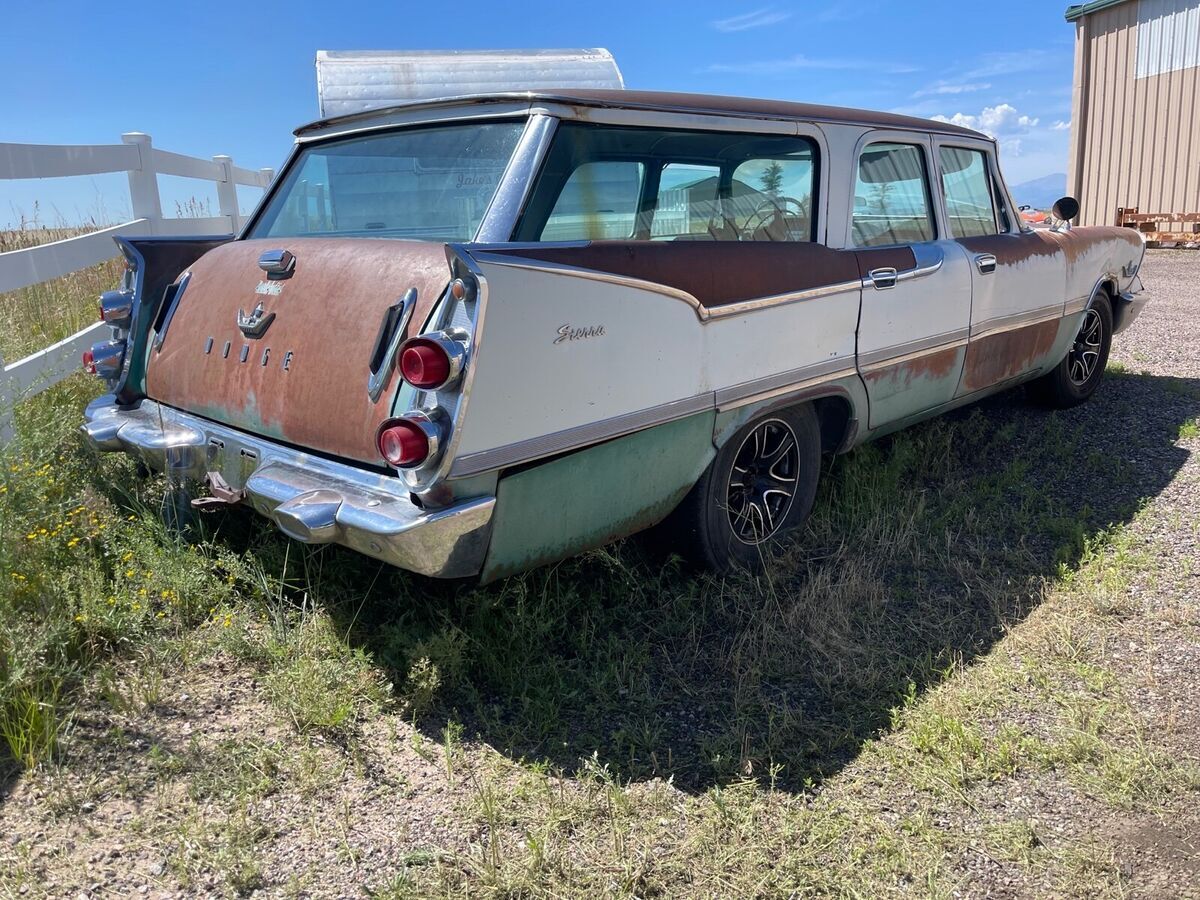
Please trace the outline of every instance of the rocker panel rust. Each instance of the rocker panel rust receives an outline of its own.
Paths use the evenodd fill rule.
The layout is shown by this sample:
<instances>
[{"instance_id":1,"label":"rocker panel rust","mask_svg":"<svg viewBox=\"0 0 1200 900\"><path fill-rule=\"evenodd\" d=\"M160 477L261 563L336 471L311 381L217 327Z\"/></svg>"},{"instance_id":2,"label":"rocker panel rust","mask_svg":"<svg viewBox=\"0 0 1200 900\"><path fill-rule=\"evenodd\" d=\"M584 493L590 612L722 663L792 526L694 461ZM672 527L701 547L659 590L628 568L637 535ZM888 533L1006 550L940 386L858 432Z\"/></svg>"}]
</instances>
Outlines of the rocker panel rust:
<instances>
[{"instance_id":1,"label":"rocker panel rust","mask_svg":"<svg viewBox=\"0 0 1200 900\"><path fill-rule=\"evenodd\" d=\"M1061 320L1057 317L1047 321L973 338L968 346L962 376L962 388L967 392L983 389L998 383L1024 374L1041 365L1054 346Z\"/></svg>"},{"instance_id":2,"label":"rocker panel rust","mask_svg":"<svg viewBox=\"0 0 1200 900\"><path fill-rule=\"evenodd\" d=\"M410 287L416 287L418 302L408 332L418 332L450 278L443 244L376 239L288 238L240 241L218 247L197 261L160 351L151 353L146 392L156 400L245 430L338 457L379 465L375 436L380 424L389 416L398 376L393 374L378 403L371 403L367 391L369 357L386 309ZM289 249L297 259L294 276L270 283L257 263L261 252L275 248ZM259 301L275 318L260 338L245 337L237 327L239 310L251 311ZM263 282L277 287L278 293L257 293L256 288Z\"/></svg>"}]
</instances>

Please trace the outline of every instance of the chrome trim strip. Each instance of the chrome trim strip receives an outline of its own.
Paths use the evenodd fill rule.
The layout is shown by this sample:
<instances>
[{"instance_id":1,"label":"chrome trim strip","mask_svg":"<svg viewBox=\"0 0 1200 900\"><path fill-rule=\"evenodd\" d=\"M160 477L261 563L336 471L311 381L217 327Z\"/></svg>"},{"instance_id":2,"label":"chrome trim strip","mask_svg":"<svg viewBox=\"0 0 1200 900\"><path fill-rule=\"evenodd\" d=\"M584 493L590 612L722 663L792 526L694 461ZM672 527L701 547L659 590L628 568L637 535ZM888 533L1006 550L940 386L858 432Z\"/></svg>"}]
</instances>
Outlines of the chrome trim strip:
<instances>
[{"instance_id":1,"label":"chrome trim strip","mask_svg":"<svg viewBox=\"0 0 1200 900\"><path fill-rule=\"evenodd\" d=\"M918 356L940 351L965 344L969 336L969 328L956 329L956 330L863 353L858 355L858 368L863 371L871 371Z\"/></svg>"},{"instance_id":2,"label":"chrome trim strip","mask_svg":"<svg viewBox=\"0 0 1200 900\"><path fill-rule=\"evenodd\" d=\"M707 314L704 318L720 318L750 312L766 307L821 298L846 293L859 291L861 286L858 280L831 284L799 291L756 298L705 310Z\"/></svg>"},{"instance_id":3,"label":"chrome trim strip","mask_svg":"<svg viewBox=\"0 0 1200 900\"><path fill-rule=\"evenodd\" d=\"M705 321L710 315L709 311L690 293L651 281L590 269L569 266L559 263L513 257L463 247L479 263L488 263L504 267L545 272L551 274L580 278L648 291L680 300L692 306L701 321Z\"/></svg>"},{"instance_id":4,"label":"chrome trim strip","mask_svg":"<svg viewBox=\"0 0 1200 900\"><path fill-rule=\"evenodd\" d=\"M464 477L528 462L567 451L577 449L714 408L714 394L709 392L689 398L671 402L503 446L464 455L454 460L450 472L451 478Z\"/></svg>"},{"instance_id":5,"label":"chrome trim strip","mask_svg":"<svg viewBox=\"0 0 1200 900\"><path fill-rule=\"evenodd\" d=\"M628 276L541 260L531 260L465 247L477 262L512 268L544 272L550 274L581 278L655 293L685 302L692 307L701 322L742 314L773 306L799 302L858 291L862 286L859 280L840 282L799 291L760 297L712 308L703 306L698 299L688 292L659 283ZM929 274L941 266L940 260L934 267L918 274ZM920 277L915 270L908 277Z\"/></svg>"},{"instance_id":6,"label":"chrome trim strip","mask_svg":"<svg viewBox=\"0 0 1200 900\"><path fill-rule=\"evenodd\" d=\"M1069 300L1065 303L1064 310L1064 316L1068 316L1080 313L1089 305L1091 297L1084 296Z\"/></svg>"},{"instance_id":7,"label":"chrome trim strip","mask_svg":"<svg viewBox=\"0 0 1200 900\"><path fill-rule=\"evenodd\" d=\"M582 425L523 441L465 455L453 461L450 471L450 478L464 477L535 461L541 458L581 448L715 408L723 410L813 387L823 383L854 375L856 370L848 356L765 377L723 389Z\"/></svg>"},{"instance_id":8,"label":"chrome trim strip","mask_svg":"<svg viewBox=\"0 0 1200 900\"><path fill-rule=\"evenodd\" d=\"M85 412L82 433L91 447L101 451L127 451L153 469L165 472L178 483L217 472L233 489L245 491L246 502L295 539L314 544L337 543L401 568L436 577L460 577L478 574L486 554L495 500L491 496L475 497L441 509L418 508L400 478L314 456L148 400L129 410L117 407L111 394L90 403Z\"/></svg>"},{"instance_id":9,"label":"chrome trim strip","mask_svg":"<svg viewBox=\"0 0 1200 900\"><path fill-rule=\"evenodd\" d=\"M971 323L971 339L998 333L1015 330L1052 320L1062 318L1064 314L1062 303L1008 315L996 317L977 323Z\"/></svg>"},{"instance_id":10,"label":"chrome trim strip","mask_svg":"<svg viewBox=\"0 0 1200 900\"><path fill-rule=\"evenodd\" d=\"M840 357L781 373L756 379L716 391L715 400L718 410L768 398L781 392L805 388L818 381L832 380L856 373L852 357Z\"/></svg>"}]
</instances>

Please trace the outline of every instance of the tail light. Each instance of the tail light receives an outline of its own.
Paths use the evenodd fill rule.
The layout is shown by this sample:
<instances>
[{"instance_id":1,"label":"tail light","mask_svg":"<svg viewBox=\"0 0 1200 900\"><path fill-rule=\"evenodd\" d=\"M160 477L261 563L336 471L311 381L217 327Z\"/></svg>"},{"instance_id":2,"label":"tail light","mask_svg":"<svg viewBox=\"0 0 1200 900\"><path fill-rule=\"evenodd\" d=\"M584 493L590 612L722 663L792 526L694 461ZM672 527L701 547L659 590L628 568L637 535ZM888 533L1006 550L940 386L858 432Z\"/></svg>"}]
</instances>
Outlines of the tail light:
<instances>
[{"instance_id":1,"label":"tail light","mask_svg":"<svg viewBox=\"0 0 1200 900\"><path fill-rule=\"evenodd\" d=\"M110 381L115 380L119 375L122 368L126 346L125 341L109 341L96 344L82 354L83 369L90 374L96 375Z\"/></svg>"},{"instance_id":2,"label":"tail light","mask_svg":"<svg viewBox=\"0 0 1200 900\"><path fill-rule=\"evenodd\" d=\"M400 418L387 420L381 427L377 436L377 446L380 454L393 468L418 469L437 458L441 442L442 426L428 413L421 411L413 411Z\"/></svg>"},{"instance_id":3,"label":"tail light","mask_svg":"<svg viewBox=\"0 0 1200 900\"><path fill-rule=\"evenodd\" d=\"M101 293L99 301L100 313L100 320L119 328L127 328L131 322L134 294L133 290L112 290Z\"/></svg>"},{"instance_id":4,"label":"tail light","mask_svg":"<svg viewBox=\"0 0 1200 900\"><path fill-rule=\"evenodd\" d=\"M448 332L436 332L409 339L400 349L399 366L402 377L409 385L422 390L437 391L451 386L461 374L465 363L465 335L452 334Z\"/></svg>"}]
</instances>

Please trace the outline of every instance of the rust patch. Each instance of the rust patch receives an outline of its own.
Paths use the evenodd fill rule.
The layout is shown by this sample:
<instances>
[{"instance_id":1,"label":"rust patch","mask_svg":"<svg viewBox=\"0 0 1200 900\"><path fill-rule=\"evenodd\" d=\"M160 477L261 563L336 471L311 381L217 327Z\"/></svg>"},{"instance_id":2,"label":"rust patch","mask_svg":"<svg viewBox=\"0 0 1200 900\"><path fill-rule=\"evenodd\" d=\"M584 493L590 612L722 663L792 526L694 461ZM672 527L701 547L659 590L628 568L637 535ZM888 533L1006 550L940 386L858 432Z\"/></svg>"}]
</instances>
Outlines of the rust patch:
<instances>
[{"instance_id":1,"label":"rust patch","mask_svg":"<svg viewBox=\"0 0 1200 900\"><path fill-rule=\"evenodd\" d=\"M957 239L957 242L972 254L991 254L995 256L999 267L1017 266L1032 258L1062 256L1063 249L1055 233L1043 230L1028 233L992 235Z\"/></svg>"},{"instance_id":2,"label":"rust patch","mask_svg":"<svg viewBox=\"0 0 1200 900\"><path fill-rule=\"evenodd\" d=\"M863 373L863 378L873 399L878 400L914 390L921 391L926 387L936 391L935 385L944 385L952 379L956 385L964 347L958 346L937 351Z\"/></svg>"},{"instance_id":3,"label":"rust patch","mask_svg":"<svg viewBox=\"0 0 1200 900\"><path fill-rule=\"evenodd\" d=\"M1057 319L973 339L968 345L963 372L963 389L968 392L982 389L1022 374L1038 366L1053 347L1061 320Z\"/></svg>"},{"instance_id":4,"label":"rust patch","mask_svg":"<svg viewBox=\"0 0 1200 900\"><path fill-rule=\"evenodd\" d=\"M1051 233L1059 242L1070 265L1074 264L1096 246L1118 239L1133 247L1140 247L1141 238L1131 229L1114 226L1090 226L1073 228L1065 232Z\"/></svg>"},{"instance_id":5,"label":"rust patch","mask_svg":"<svg viewBox=\"0 0 1200 900\"><path fill-rule=\"evenodd\" d=\"M660 242L636 241L598 241L575 247L548 246L493 251L505 255L588 269L635 278L685 291L707 308L717 308L757 298L806 290L859 279L854 252L833 250L820 244L805 242L770 242L696 241Z\"/></svg>"},{"instance_id":6,"label":"rust patch","mask_svg":"<svg viewBox=\"0 0 1200 900\"><path fill-rule=\"evenodd\" d=\"M379 424L390 415L390 399L398 381L395 373L379 403L372 403L367 394L369 357L385 310L411 286L417 287L418 303L408 330L413 333L421 327L450 277L442 244L372 239L286 238L230 242L208 253L192 266L190 280L159 352L152 352L147 379L148 395L165 403L259 434L340 457L372 463L381 462L374 441ZM269 283L256 263L261 252L278 246L293 251L297 261L293 277ZM251 311L259 301L275 318L260 338L246 338L237 326L238 310ZM255 292L260 283L272 286L264 293Z\"/></svg>"}]
</instances>

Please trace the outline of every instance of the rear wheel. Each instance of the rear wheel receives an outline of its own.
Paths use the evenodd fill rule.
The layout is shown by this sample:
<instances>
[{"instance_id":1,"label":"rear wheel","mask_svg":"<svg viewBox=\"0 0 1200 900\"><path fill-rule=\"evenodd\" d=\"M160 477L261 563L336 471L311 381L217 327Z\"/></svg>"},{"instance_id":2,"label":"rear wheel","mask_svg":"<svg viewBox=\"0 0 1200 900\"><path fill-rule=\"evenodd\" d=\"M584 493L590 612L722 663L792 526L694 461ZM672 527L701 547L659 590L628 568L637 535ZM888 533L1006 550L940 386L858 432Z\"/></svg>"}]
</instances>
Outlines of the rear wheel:
<instances>
[{"instance_id":1,"label":"rear wheel","mask_svg":"<svg viewBox=\"0 0 1200 900\"><path fill-rule=\"evenodd\" d=\"M1084 312L1077 334L1071 348L1063 360L1053 369L1030 384L1030 393L1039 403L1056 408L1068 408L1084 402L1095 392L1103 375L1110 351L1113 328L1111 306L1107 293L1101 290Z\"/></svg>"},{"instance_id":2,"label":"rear wheel","mask_svg":"<svg viewBox=\"0 0 1200 900\"><path fill-rule=\"evenodd\" d=\"M818 419L811 405L769 413L746 423L723 447L675 514L676 532L685 554L716 571L760 567L773 545L787 532L802 524L810 513L819 476L821 445Z\"/></svg>"}]
</instances>

